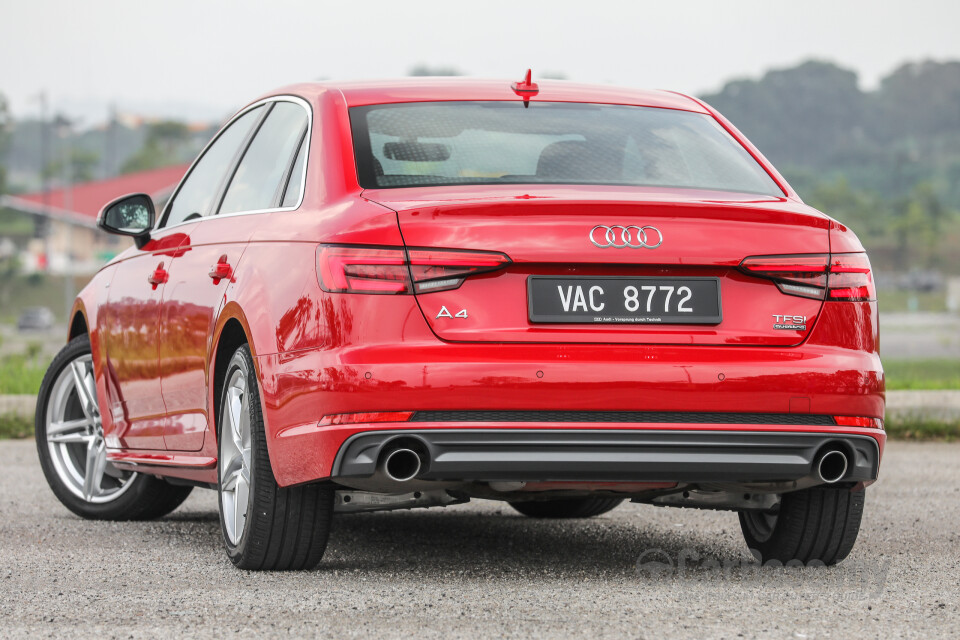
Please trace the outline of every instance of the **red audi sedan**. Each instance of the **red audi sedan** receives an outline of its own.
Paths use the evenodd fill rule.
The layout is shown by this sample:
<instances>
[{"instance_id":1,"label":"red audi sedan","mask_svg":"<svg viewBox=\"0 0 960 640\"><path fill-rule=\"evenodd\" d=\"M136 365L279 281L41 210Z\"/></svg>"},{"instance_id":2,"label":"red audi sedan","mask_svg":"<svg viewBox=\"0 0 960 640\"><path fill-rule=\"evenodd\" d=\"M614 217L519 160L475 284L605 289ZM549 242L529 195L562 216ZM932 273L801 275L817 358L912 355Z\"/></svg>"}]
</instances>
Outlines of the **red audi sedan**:
<instances>
[{"instance_id":1,"label":"red audi sedan","mask_svg":"<svg viewBox=\"0 0 960 640\"><path fill-rule=\"evenodd\" d=\"M870 262L849 228L808 206L751 144L713 108L684 94L523 81L431 80L289 86L254 101L237 113L206 147L157 216L149 196L132 194L104 206L98 225L107 232L132 236L136 243L101 270L77 298L70 321L69 342L50 366L37 403L36 430L40 461L53 492L71 511L90 519L152 519L174 510L195 486L217 490L225 548L234 565L248 569L303 569L321 561L334 513L449 505L475 499L501 500L534 518L584 518L607 512L623 501L737 511L746 543L762 561L833 564L848 556L858 535L866 487L876 480L884 444L884 377L878 353L878 314Z\"/></svg>"}]
</instances>

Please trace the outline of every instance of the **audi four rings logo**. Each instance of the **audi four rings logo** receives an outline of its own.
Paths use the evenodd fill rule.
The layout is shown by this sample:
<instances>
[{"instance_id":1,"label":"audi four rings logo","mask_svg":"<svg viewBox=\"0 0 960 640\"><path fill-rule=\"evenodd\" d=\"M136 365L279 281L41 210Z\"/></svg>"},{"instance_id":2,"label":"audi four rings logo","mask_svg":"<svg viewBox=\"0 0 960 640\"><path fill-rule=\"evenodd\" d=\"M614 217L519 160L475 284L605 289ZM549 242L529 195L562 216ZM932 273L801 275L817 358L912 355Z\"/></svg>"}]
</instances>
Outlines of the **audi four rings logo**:
<instances>
[{"instance_id":1,"label":"audi four rings logo","mask_svg":"<svg viewBox=\"0 0 960 640\"><path fill-rule=\"evenodd\" d=\"M654 226L611 226L597 225L589 232L589 239L594 245L600 248L638 248L655 249L663 243L663 234Z\"/></svg>"}]
</instances>

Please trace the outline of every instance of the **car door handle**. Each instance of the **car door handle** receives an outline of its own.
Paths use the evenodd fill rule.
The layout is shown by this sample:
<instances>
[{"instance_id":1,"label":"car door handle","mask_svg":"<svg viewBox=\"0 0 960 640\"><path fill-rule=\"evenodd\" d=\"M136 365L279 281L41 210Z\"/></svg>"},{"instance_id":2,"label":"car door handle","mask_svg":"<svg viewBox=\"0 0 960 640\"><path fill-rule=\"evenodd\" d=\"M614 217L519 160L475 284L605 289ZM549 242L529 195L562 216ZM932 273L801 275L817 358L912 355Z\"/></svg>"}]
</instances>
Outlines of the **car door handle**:
<instances>
[{"instance_id":1,"label":"car door handle","mask_svg":"<svg viewBox=\"0 0 960 640\"><path fill-rule=\"evenodd\" d=\"M227 261L227 256L223 255L214 266L212 266L207 276L214 280L214 284L218 284L221 279L230 279L233 274L231 265Z\"/></svg>"},{"instance_id":2,"label":"car door handle","mask_svg":"<svg viewBox=\"0 0 960 640\"><path fill-rule=\"evenodd\" d=\"M152 285L154 289L158 286L167 282L168 278L168 273L164 268L164 264L162 261L153 272L148 276L147 281Z\"/></svg>"}]
</instances>

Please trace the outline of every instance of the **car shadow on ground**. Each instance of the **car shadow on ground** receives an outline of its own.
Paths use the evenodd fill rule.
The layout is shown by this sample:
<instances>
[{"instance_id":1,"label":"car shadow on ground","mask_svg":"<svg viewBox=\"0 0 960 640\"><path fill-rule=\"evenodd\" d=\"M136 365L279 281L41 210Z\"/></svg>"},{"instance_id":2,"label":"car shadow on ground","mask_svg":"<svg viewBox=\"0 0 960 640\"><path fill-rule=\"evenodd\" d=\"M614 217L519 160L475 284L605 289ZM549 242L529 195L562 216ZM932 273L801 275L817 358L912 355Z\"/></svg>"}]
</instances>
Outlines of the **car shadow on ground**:
<instances>
[{"instance_id":1,"label":"car shadow on ground","mask_svg":"<svg viewBox=\"0 0 960 640\"><path fill-rule=\"evenodd\" d=\"M271 575L268 584L275 580L316 581L318 585L350 576L389 585L409 579L454 585L462 581L495 580L504 584L528 584L531 579L546 584L556 580L565 584L587 580L614 581L651 587L703 588L721 593L730 588L786 589L813 593L828 587L859 601L882 590L890 564L874 562L858 553L836 567L759 567L740 538L735 515L719 533L715 525L702 531L647 517L645 511L626 506L611 514L591 519L531 519L508 509L461 510L457 508L336 515L323 562L312 572L242 572L248 578ZM152 538L158 547L175 546L207 558L213 572L236 572L224 555L218 512L189 506L157 521L125 524L139 527L145 542Z\"/></svg>"},{"instance_id":2,"label":"car shadow on ground","mask_svg":"<svg viewBox=\"0 0 960 640\"><path fill-rule=\"evenodd\" d=\"M336 515L324 559L317 572L359 571L374 576L416 571L419 576L542 574L555 576L602 577L657 575L674 571L674 565L687 558L686 569L695 571L704 557L725 566L737 566L751 559L738 537L709 535L645 520L629 513L628 518L604 516L587 520L567 519L530 519L505 508L496 511L418 510ZM223 553L218 513L214 511L181 510L156 523L155 534L177 536L180 544L192 545L195 550ZM730 522L731 534L736 526L735 519Z\"/></svg>"},{"instance_id":3,"label":"car shadow on ground","mask_svg":"<svg viewBox=\"0 0 960 640\"><path fill-rule=\"evenodd\" d=\"M668 557L676 557L693 549L712 554L722 553L732 561L746 551L692 532L641 522L635 524L612 518L543 520L525 517L506 509L497 513L390 512L354 515L337 518L322 568L335 569L395 570L413 564L420 571L449 573L482 571L496 573L541 572L607 576L636 573L637 559L652 551Z\"/></svg>"}]
</instances>

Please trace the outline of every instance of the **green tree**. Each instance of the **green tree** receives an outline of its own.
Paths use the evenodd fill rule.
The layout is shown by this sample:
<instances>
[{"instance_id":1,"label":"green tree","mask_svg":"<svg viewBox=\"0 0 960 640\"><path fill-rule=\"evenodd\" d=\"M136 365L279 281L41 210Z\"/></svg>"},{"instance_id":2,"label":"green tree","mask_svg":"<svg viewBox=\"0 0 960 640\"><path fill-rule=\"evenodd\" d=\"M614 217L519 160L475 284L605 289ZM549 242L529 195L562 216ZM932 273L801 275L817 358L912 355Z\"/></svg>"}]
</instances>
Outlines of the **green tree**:
<instances>
[{"instance_id":1,"label":"green tree","mask_svg":"<svg viewBox=\"0 0 960 640\"><path fill-rule=\"evenodd\" d=\"M70 152L70 180L74 183L86 182L94 179L100 161L99 154L92 150L80 148L72 148ZM58 159L48 164L44 172L46 177L54 179L65 178L64 160Z\"/></svg>"},{"instance_id":2,"label":"green tree","mask_svg":"<svg viewBox=\"0 0 960 640\"><path fill-rule=\"evenodd\" d=\"M944 237L944 227L953 214L943 203L930 183L919 183L908 196L900 199L893 203L893 215L888 225L887 232L891 244L895 249L894 258L896 269L903 270L918 267L935 268L943 266L945 256L941 250Z\"/></svg>"},{"instance_id":3,"label":"green tree","mask_svg":"<svg viewBox=\"0 0 960 640\"><path fill-rule=\"evenodd\" d=\"M727 83L718 94L704 96L705 100L729 118L776 164L816 164L855 147L862 136L862 126L864 119L865 95L860 91L856 73L828 62L808 61L796 67L769 71L759 80L739 80Z\"/></svg>"},{"instance_id":4,"label":"green tree","mask_svg":"<svg viewBox=\"0 0 960 640\"><path fill-rule=\"evenodd\" d=\"M154 123L149 126L145 142L139 151L128 159L121 168L121 173L130 173L168 166L179 161L179 152L190 140L190 131L185 123L170 120Z\"/></svg>"},{"instance_id":5,"label":"green tree","mask_svg":"<svg viewBox=\"0 0 960 640\"><path fill-rule=\"evenodd\" d=\"M872 133L877 139L885 141L908 138L927 138L944 134L957 136L960 131L960 62L939 63L930 61L904 64L882 80L880 89L875 96L876 108L871 122Z\"/></svg>"},{"instance_id":6,"label":"green tree","mask_svg":"<svg viewBox=\"0 0 960 640\"><path fill-rule=\"evenodd\" d=\"M942 258L940 248L942 244L944 223L951 217L951 212L945 207L931 184L926 182L916 185L908 197L898 202L896 208L896 216L890 228L902 261L899 267L906 268L913 266L936 267L941 266Z\"/></svg>"},{"instance_id":7,"label":"green tree","mask_svg":"<svg viewBox=\"0 0 960 640\"><path fill-rule=\"evenodd\" d=\"M851 188L846 178L840 177L833 181L820 183L810 189L805 201L812 206L850 227L865 241L867 237L880 238L886 234L891 224L892 214L889 204L875 195Z\"/></svg>"}]
</instances>

